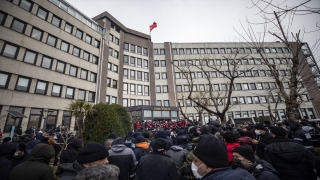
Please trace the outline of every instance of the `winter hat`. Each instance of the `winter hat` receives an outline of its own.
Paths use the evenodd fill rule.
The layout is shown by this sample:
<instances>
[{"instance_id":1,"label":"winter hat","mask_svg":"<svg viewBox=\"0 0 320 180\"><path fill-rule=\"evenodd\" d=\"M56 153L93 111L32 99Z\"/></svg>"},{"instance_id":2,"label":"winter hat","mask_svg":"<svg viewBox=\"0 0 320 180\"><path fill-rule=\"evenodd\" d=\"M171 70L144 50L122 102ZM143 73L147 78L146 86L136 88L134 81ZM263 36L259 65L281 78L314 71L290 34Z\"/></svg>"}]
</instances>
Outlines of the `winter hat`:
<instances>
[{"instance_id":1,"label":"winter hat","mask_svg":"<svg viewBox=\"0 0 320 180\"><path fill-rule=\"evenodd\" d=\"M142 136L138 136L136 139L136 143L145 142L147 140Z\"/></svg>"},{"instance_id":2,"label":"winter hat","mask_svg":"<svg viewBox=\"0 0 320 180\"><path fill-rule=\"evenodd\" d=\"M245 131L241 130L239 132L240 136L246 136L247 134Z\"/></svg>"},{"instance_id":3,"label":"winter hat","mask_svg":"<svg viewBox=\"0 0 320 180\"><path fill-rule=\"evenodd\" d=\"M116 139L116 133L115 132L111 132L108 139Z\"/></svg>"},{"instance_id":4,"label":"winter hat","mask_svg":"<svg viewBox=\"0 0 320 180\"><path fill-rule=\"evenodd\" d=\"M156 139L152 146L153 152L162 153L165 151L167 143L165 140L161 139Z\"/></svg>"},{"instance_id":5,"label":"winter hat","mask_svg":"<svg viewBox=\"0 0 320 180\"><path fill-rule=\"evenodd\" d=\"M235 148L234 148L233 152L235 152L241 155L242 156L246 159L250 160L252 162L256 161L255 160L254 152L253 151L250 147L246 146L240 146Z\"/></svg>"},{"instance_id":6,"label":"winter hat","mask_svg":"<svg viewBox=\"0 0 320 180\"><path fill-rule=\"evenodd\" d=\"M18 146L18 144L14 142L8 142L0 144L0 155L3 156L7 157L7 158L11 159L16 151Z\"/></svg>"},{"instance_id":7,"label":"winter hat","mask_svg":"<svg viewBox=\"0 0 320 180\"><path fill-rule=\"evenodd\" d=\"M92 162L106 158L109 156L108 150L103 145L96 143L89 143L80 150L78 154L77 161L81 164L89 163Z\"/></svg>"},{"instance_id":8,"label":"winter hat","mask_svg":"<svg viewBox=\"0 0 320 180\"><path fill-rule=\"evenodd\" d=\"M300 123L298 122L292 121L294 122L290 122L289 124L290 130L294 131L293 132L297 130L301 129L301 127L302 127Z\"/></svg>"},{"instance_id":9,"label":"winter hat","mask_svg":"<svg viewBox=\"0 0 320 180\"><path fill-rule=\"evenodd\" d=\"M12 141L11 140L11 138L9 137L7 137L3 139L3 143L8 142Z\"/></svg>"},{"instance_id":10,"label":"winter hat","mask_svg":"<svg viewBox=\"0 0 320 180\"><path fill-rule=\"evenodd\" d=\"M124 140L121 138L118 138L114 139L114 140L111 145L113 146L114 145L120 144L124 144Z\"/></svg>"},{"instance_id":11,"label":"winter hat","mask_svg":"<svg viewBox=\"0 0 320 180\"><path fill-rule=\"evenodd\" d=\"M287 133L285 129L281 127L275 127L271 130L272 134L273 134L277 136L284 137L286 137L286 133Z\"/></svg>"},{"instance_id":12,"label":"winter hat","mask_svg":"<svg viewBox=\"0 0 320 180\"><path fill-rule=\"evenodd\" d=\"M228 131L223 134L223 138L224 138L226 142L235 142L237 138L235 134L231 132Z\"/></svg>"},{"instance_id":13,"label":"winter hat","mask_svg":"<svg viewBox=\"0 0 320 180\"><path fill-rule=\"evenodd\" d=\"M150 136L148 132L144 132L141 134L145 137L143 138L148 138L146 139L150 138Z\"/></svg>"},{"instance_id":14,"label":"winter hat","mask_svg":"<svg viewBox=\"0 0 320 180\"><path fill-rule=\"evenodd\" d=\"M20 144L19 142L18 150L25 152L26 150L26 144L22 142Z\"/></svg>"},{"instance_id":15,"label":"winter hat","mask_svg":"<svg viewBox=\"0 0 320 180\"><path fill-rule=\"evenodd\" d=\"M193 151L193 154L197 157L205 164L209 167L214 168L220 168L229 167L228 158L228 153L226 147L226 145L220 140L212 136L208 136L200 140L200 141Z\"/></svg>"},{"instance_id":16,"label":"winter hat","mask_svg":"<svg viewBox=\"0 0 320 180\"><path fill-rule=\"evenodd\" d=\"M265 128L263 124L257 123L254 128L258 130L265 130Z\"/></svg>"},{"instance_id":17,"label":"winter hat","mask_svg":"<svg viewBox=\"0 0 320 180\"><path fill-rule=\"evenodd\" d=\"M184 135L177 139L178 141L178 145L183 144L187 144L189 140L187 136Z\"/></svg>"}]
</instances>

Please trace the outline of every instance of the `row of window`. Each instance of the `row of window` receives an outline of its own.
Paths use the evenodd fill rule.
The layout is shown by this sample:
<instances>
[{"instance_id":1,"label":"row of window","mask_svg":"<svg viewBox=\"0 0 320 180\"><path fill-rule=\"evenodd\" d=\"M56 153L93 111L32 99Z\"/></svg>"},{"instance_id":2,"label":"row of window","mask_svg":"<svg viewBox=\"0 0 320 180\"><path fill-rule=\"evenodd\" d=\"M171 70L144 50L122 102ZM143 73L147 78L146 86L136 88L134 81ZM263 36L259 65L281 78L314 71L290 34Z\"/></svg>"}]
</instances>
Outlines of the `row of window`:
<instances>
[{"instance_id":1,"label":"row of window","mask_svg":"<svg viewBox=\"0 0 320 180\"><path fill-rule=\"evenodd\" d=\"M43 55L40 66L41 67L48 69L53 70L60 73L65 74L66 72L67 63L63 62L64 61L57 60L56 67L53 68L52 66L54 59L51 57L44 55ZM74 77L78 77L85 80L88 80L92 82L96 82L96 78L97 74L89 71L70 64L69 73L67 74ZM16 45L9 43L6 42L2 50L2 55L7 57L16 59L17 56L20 49L20 47ZM39 53L28 49L27 48L24 54L23 61L24 62L31 64L36 65ZM80 76L78 76L78 70L80 70ZM90 79L89 76L89 72L90 74Z\"/></svg>"},{"instance_id":2,"label":"row of window","mask_svg":"<svg viewBox=\"0 0 320 180\"><path fill-rule=\"evenodd\" d=\"M188 77L195 78L218 78L231 77L231 73L228 71L223 71L219 72L215 71L208 71L204 72L201 71L197 72L191 72L187 73L175 72L175 78L178 79L187 79ZM236 77L240 76L241 77L261 77L272 76L272 72L269 70L248 70L244 71L234 71L233 74L234 72L233 76ZM279 76L291 76L291 70L279 70Z\"/></svg>"},{"instance_id":3,"label":"row of window","mask_svg":"<svg viewBox=\"0 0 320 180\"><path fill-rule=\"evenodd\" d=\"M161 85L163 86L157 85L156 88L156 93L162 93L160 92L164 93L168 93L168 85Z\"/></svg>"},{"instance_id":4,"label":"row of window","mask_svg":"<svg viewBox=\"0 0 320 180\"><path fill-rule=\"evenodd\" d=\"M148 60L144 59L138 58L131 56L124 55L124 65L128 65L136 67L148 69ZM130 57L130 61L129 63L129 59Z\"/></svg>"},{"instance_id":5,"label":"row of window","mask_svg":"<svg viewBox=\"0 0 320 180\"><path fill-rule=\"evenodd\" d=\"M53 15L51 20L51 24L59 28L63 29L67 32L71 34L74 26L67 22L65 23L65 27L61 27L61 25L62 19L59 17L55 15ZM46 21L48 20L49 11L39 6L38 10L36 15L40 18ZM20 7L28 11L29 12L31 12L33 4L33 2L28 0L21 0L19 4ZM98 48L99 48L100 45L100 41L93 38L90 35L86 34L85 41L86 42L90 44L94 41L94 46ZM76 29L76 33L75 36L80 39L82 40L84 32L79 29ZM21 33L23 33L22 31Z\"/></svg>"},{"instance_id":6,"label":"row of window","mask_svg":"<svg viewBox=\"0 0 320 180\"><path fill-rule=\"evenodd\" d=\"M174 55L178 54L182 55L180 54L225 54L238 53L243 54L248 53L246 54L258 53L258 49L257 48L174 48L173 47L172 52ZM262 53L288 53L290 52L288 48L286 47L275 47L271 48L263 48L259 49Z\"/></svg>"},{"instance_id":7,"label":"row of window","mask_svg":"<svg viewBox=\"0 0 320 180\"><path fill-rule=\"evenodd\" d=\"M275 82L259 82L257 83L235 83L233 87L232 86L232 90L239 90L237 91L246 90L254 90L273 89L277 89L277 86ZM229 85L225 84L213 84L210 88L210 85L208 84L195 84L192 86L192 90L193 92L198 91L214 91L212 90L219 91L224 91L228 90ZM177 92L184 92L190 92L191 85L176 85ZM289 87L289 82L283 82L283 84L284 88L288 89ZM298 84L298 88L303 88L303 84L301 82L299 83Z\"/></svg>"},{"instance_id":8,"label":"row of window","mask_svg":"<svg viewBox=\"0 0 320 180\"><path fill-rule=\"evenodd\" d=\"M120 41L118 38L111 34L109 36L109 41L110 41L116 44L117 45L119 45Z\"/></svg>"},{"instance_id":9,"label":"row of window","mask_svg":"<svg viewBox=\"0 0 320 180\"><path fill-rule=\"evenodd\" d=\"M117 88L118 84L118 80L113 79L109 78L107 78L107 87L111 87L117 89L118 87ZM112 81L112 85L111 83Z\"/></svg>"},{"instance_id":10,"label":"row of window","mask_svg":"<svg viewBox=\"0 0 320 180\"><path fill-rule=\"evenodd\" d=\"M146 48L139 46L133 45L135 44L124 43L124 51L125 51L141 55L148 56L148 48ZM130 52L129 49L129 45L130 47Z\"/></svg>"},{"instance_id":11,"label":"row of window","mask_svg":"<svg viewBox=\"0 0 320 180\"><path fill-rule=\"evenodd\" d=\"M127 83L123 83L123 94L139 95L142 96L149 96L149 87L148 85L132 84Z\"/></svg>"},{"instance_id":12,"label":"row of window","mask_svg":"<svg viewBox=\"0 0 320 180\"><path fill-rule=\"evenodd\" d=\"M149 74L148 72L144 72L135 70L129 69L124 68L123 71L124 71L123 75L124 79L128 79L133 80L142 81L149 82Z\"/></svg>"},{"instance_id":13,"label":"row of window","mask_svg":"<svg viewBox=\"0 0 320 180\"><path fill-rule=\"evenodd\" d=\"M50 82L41 80L37 80L37 82L34 91L32 90L33 93L38 94L47 95L48 91L52 95L50 96L58 97L62 97L62 91L64 87L60 84L52 83L52 89L50 90L48 89L49 85ZM17 91L30 92L31 82L32 82L32 78L27 77L23 76L18 76L18 78L15 86L15 90ZM64 98L71 99L85 100L87 90L78 89L78 93L77 97L74 96L75 92L75 88L67 86L65 89L66 93ZM10 80L11 74L8 73L0 72L0 88L7 88ZM94 102L95 98L95 92L92 92L88 91L88 100L86 101L93 102Z\"/></svg>"},{"instance_id":14,"label":"row of window","mask_svg":"<svg viewBox=\"0 0 320 180\"><path fill-rule=\"evenodd\" d=\"M154 56L155 55L165 55L165 49L153 49Z\"/></svg>"},{"instance_id":15,"label":"row of window","mask_svg":"<svg viewBox=\"0 0 320 180\"><path fill-rule=\"evenodd\" d=\"M156 106L160 106L169 107L170 105L169 104L169 100L162 100L164 101L160 100L157 100L156 102Z\"/></svg>"},{"instance_id":16,"label":"row of window","mask_svg":"<svg viewBox=\"0 0 320 180\"><path fill-rule=\"evenodd\" d=\"M106 95L106 104L117 104L117 97L108 95Z\"/></svg>"},{"instance_id":17,"label":"row of window","mask_svg":"<svg viewBox=\"0 0 320 180\"><path fill-rule=\"evenodd\" d=\"M71 54L77 57L80 57L80 54L84 60L89 61L95 64L98 64L98 57L88 52L83 50L82 54L81 54L81 50L80 48L73 45L73 50L69 49L72 47L71 44L63 40L61 40L60 49L61 50ZM26 26L27 23L24 22L15 18L14 18L10 27L13 30L23 34L25 30ZM41 30L33 26L31 32L30 37L42 42L44 31ZM58 38L50 34L49 33L46 40L46 44L51 45L49 46L57 47ZM16 54L13 53L9 54L14 59Z\"/></svg>"},{"instance_id":18,"label":"row of window","mask_svg":"<svg viewBox=\"0 0 320 180\"><path fill-rule=\"evenodd\" d=\"M119 52L110 47L109 48L109 55L115 57L117 60L119 57Z\"/></svg>"},{"instance_id":19,"label":"row of window","mask_svg":"<svg viewBox=\"0 0 320 180\"><path fill-rule=\"evenodd\" d=\"M215 60L212 59L208 60L183 60L177 61L179 60L174 60L173 62L175 66L193 66L191 65L199 66L203 65L204 66L212 66L216 65L218 66L227 65L231 64L232 65L235 63L239 65L258 65L267 64L258 59L238 59L234 60L230 59L231 60L225 59L217 59ZM285 64L292 64L292 59L288 59L282 58L283 59L278 58L274 59L273 58L269 58L268 60L268 64L278 64L276 65ZM165 66L165 60L163 63L161 60L161 66ZM158 67L159 65L159 63L155 61L155 66Z\"/></svg>"},{"instance_id":20,"label":"row of window","mask_svg":"<svg viewBox=\"0 0 320 180\"><path fill-rule=\"evenodd\" d=\"M140 105L150 105L150 100L136 99L131 99L123 98L123 107L139 106ZM144 104L143 102L144 100Z\"/></svg>"}]
</instances>

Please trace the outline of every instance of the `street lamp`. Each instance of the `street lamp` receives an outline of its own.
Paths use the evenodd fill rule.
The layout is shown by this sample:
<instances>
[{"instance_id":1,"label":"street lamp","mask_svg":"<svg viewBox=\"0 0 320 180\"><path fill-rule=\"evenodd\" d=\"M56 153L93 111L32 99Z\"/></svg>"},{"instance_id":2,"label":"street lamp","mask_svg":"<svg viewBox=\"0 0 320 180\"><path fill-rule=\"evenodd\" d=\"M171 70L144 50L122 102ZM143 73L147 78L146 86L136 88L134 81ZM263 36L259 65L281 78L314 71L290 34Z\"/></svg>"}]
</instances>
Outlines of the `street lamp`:
<instances>
[{"instance_id":1,"label":"street lamp","mask_svg":"<svg viewBox=\"0 0 320 180\"><path fill-rule=\"evenodd\" d=\"M42 114L44 122L43 125L43 130L47 129L46 128L48 115L50 115L55 111L51 110L47 110L47 109L43 111L40 111Z\"/></svg>"}]
</instances>

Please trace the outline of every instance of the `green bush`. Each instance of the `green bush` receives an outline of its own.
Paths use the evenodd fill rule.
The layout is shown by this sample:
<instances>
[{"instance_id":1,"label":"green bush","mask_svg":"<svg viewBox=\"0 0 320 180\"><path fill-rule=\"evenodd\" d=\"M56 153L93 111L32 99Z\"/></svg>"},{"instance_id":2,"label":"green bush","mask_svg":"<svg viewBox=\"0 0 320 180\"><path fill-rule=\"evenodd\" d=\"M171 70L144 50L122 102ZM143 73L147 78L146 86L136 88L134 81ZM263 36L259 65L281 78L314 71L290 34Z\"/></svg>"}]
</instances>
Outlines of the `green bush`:
<instances>
[{"instance_id":1,"label":"green bush","mask_svg":"<svg viewBox=\"0 0 320 180\"><path fill-rule=\"evenodd\" d=\"M94 111L91 115L87 117L86 126L86 130L84 134L85 138L85 143L94 142L103 143L109 136L111 132L116 132L118 138L119 137L124 137L127 131L128 124L126 123L130 122L129 116L125 117L124 113L123 112L127 110L126 109L119 105L109 105L102 103L93 106Z\"/></svg>"}]
</instances>

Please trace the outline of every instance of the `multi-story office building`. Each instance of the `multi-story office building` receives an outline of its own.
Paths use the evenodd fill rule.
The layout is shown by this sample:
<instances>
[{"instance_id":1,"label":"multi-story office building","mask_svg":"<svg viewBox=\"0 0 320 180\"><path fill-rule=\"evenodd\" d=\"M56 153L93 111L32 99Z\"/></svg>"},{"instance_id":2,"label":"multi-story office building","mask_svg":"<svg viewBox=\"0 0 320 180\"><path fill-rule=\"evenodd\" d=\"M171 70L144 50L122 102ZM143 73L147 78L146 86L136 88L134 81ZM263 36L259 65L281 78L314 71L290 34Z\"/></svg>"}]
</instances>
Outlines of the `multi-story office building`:
<instances>
[{"instance_id":1,"label":"multi-story office building","mask_svg":"<svg viewBox=\"0 0 320 180\"><path fill-rule=\"evenodd\" d=\"M117 103L130 108L134 113L134 118L150 119L163 118L178 119L178 103L184 104L183 109L189 117L196 119L199 113L185 96L188 90L187 83L178 68L190 63L195 64L201 63L206 58L216 64L221 63L221 67L225 68L228 61L224 61L229 53L229 49L237 47L240 52L244 51L253 58L242 59L241 67L256 65L258 57L253 48L248 45L239 43L152 43L149 35L127 28L106 11L91 19L65 1L61 0L1 0L0 15L0 128L5 132L9 132L13 125L22 127L23 131L30 126L51 129L59 124L73 128L75 123L69 112L65 111L69 103L73 100L82 100L93 103ZM234 105L228 112L229 117L268 115L267 108L262 104L273 101L268 100L266 86L274 87L272 79L263 74L264 69L252 68L244 77L238 78L232 100L239 103ZM317 91L304 91L301 97L307 99L301 106L301 115L306 118L315 118L317 110L312 105L320 102L315 97L320 97ZM285 46L280 43L270 45L270 58L274 58L276 64L285 52ZM211 77L215 91L224 90L227 80L211 72ZM206 89L204 74L195 70L195 84L198 93ZM7 110L19 112L27 117L24 118L14 118ZM284 116L284 105L279 105L279 116ZM279 62L284 63L286 58L282 58ZM284 69L285 73L289 73L289 69ZM204 117L209 117L203 112ZM45 124L44 118L48 119Z\"/></svg>"}]
</instances>

